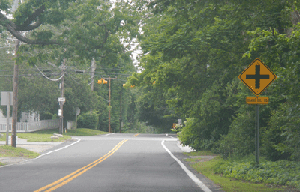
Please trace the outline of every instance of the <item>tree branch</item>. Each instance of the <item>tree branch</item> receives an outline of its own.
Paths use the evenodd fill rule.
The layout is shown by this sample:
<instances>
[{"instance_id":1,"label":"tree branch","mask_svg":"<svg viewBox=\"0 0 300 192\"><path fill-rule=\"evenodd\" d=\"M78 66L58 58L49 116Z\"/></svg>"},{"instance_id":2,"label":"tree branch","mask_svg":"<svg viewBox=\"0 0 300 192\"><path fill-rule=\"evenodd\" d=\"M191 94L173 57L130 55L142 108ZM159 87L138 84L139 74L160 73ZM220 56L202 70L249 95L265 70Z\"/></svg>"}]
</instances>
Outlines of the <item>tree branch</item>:
<instances>
[{"instance_id":1,"label":"tree branch","mask_svg":"<svg viewBox=\"0 0 300 192\"><path fill-rule=\"evenodd\" d=\"M44 11L45 10L45 6L43 4L40 8L36 9L34 13L32 13L22 25L17 25L15 29L17 31L27 31L32 30L40 26L41 24L40 20L38 18ZM36 20L36 19L39 20L35 23L37 24L31 25L31 23L34 23L32 22Z\"/></svg>"},{"instance_id":2,"label":"tree branch","mask_svg":"<svg viewBox=\"0 0 300 192\"><path fill-rule=\"evenodd\" d=\"M24 36L17 30L15 29L17 28L16 25L3 14L0 11L0 24L6 28L13 36L22 42L29 44L44 45L51 45L49 44L55 45L59 45L63 44L66 45L67 43L54 40L38 40L30 39ZM31 28L33 29L35 26L35 28L41 24L38 21L36 24L27 26L28 29Z\"/></svg>"},{"instance_id":3,"label":"tree branch","mask_svg":"<svg viewBox=\"0 0 300 192\"><path fill-rule=\"evenodd\" d=\"M26 26L21 25L23 26L16 26L15 30L18 31L30 31L35 29L39 27L42 23L39 18L37 18L37 22L36 22L33 24Z\"/></svg>"},{"instance_id":4,"label":"tree branch","mask_svg":"<svg viewBox=\"0 0 300 192\"><path fill-rule=\"evenodd\" d=\"M7 30L16 38L22 42L29 44L44 45L60 45L64 43L54 40L38 40L30 39L26 37L19 33L21 32L17 31L11 27L12 26L7 25Z\"/></svg>"}]
</instances>

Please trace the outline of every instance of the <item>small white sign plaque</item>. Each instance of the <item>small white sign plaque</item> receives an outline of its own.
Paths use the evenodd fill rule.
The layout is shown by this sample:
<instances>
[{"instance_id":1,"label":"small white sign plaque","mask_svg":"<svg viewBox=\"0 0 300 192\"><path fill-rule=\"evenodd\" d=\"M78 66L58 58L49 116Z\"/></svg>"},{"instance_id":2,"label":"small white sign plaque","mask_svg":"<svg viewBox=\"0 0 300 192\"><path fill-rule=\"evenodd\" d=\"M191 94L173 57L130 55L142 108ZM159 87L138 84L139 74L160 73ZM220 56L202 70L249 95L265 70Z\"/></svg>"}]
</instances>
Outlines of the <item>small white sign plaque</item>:
<instances>
[{"instance_id":1,"label":"small white sign plaque","mask_svg":"<svg viewBox=\"0 0 300 192\"><path fill-rule=\"evenodd\" d=\"M5 106L9 105L9 99L8 94L10 97L10 103L11 107L13 104L13 92L9 91L1 91L1 106Z\"/></svg>"}]
</instances>

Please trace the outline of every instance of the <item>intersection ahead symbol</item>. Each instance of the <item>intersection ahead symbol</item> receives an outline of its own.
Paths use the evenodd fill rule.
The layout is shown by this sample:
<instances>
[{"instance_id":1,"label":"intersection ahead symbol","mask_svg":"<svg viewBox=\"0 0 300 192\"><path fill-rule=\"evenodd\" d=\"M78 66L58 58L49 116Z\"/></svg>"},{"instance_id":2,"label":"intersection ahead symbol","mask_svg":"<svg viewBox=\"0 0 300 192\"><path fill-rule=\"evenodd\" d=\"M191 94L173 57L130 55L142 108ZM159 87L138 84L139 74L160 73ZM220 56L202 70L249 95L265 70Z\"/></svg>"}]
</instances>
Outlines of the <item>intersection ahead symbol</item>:
<instances>
[{"instance_id":1,"label":"intersection ahead symbol","mask_svg":"<svg viewBox=\"0 0 300 192\"><path fill-rule=\"evenodd\" d=\"M257 96L261 93L277 78L275 74L259 59L257 58L251 63L247 69L243 71L241 75L239 75L239 79L246 85L247 85L250 90Z\"/></svg>"},{"instance_id":2,"label":"intersection ahead symbol","mask_svg":"<svg viewBox=\"0 0 300 192\"><path fill-rule=\"evenodd\" d=\"M255 79L255 89L259 89L260 87L260 79L269 79L269 75L260 75L260 65L256 65L255 68L256 66L256 73L253 75L246 75L246 79Z\"/></svg>"}]
</instances>

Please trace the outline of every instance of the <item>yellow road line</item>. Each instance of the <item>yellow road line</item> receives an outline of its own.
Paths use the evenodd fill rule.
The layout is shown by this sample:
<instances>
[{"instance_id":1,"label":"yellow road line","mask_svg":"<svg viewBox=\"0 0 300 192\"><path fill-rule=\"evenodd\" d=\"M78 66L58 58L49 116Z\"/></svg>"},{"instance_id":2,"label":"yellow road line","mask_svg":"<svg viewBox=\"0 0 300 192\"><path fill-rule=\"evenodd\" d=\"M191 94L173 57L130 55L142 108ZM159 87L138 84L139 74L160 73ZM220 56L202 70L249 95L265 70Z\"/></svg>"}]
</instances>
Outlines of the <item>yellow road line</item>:
<instances>
[{"instance_id":1,"label":"yellow road line","mask_svg":"<svg viewBox=\"0 0 300 192\"><path fill-rule=\"evenodd\" d=\"M136 135L133 136L136 137L140 134L138 132Z\"/></svg>"},{"instance_id":2,"label":"yellow road line","mask_svg":"<svg viewBox=\"0 0 300 192\"><path fill-rule=\"evenodd\" d=\"M38 192L45 191L47 192L55 190L60 187L66 184L84 173L90 169L94 167L100 163L105 160L118 150L127 140L124 139L116 145L113 149L103 156L91 163L86 166L83 167L68 175L54 182L39 189L33 192Z\"/></svg>"}]
</instances>

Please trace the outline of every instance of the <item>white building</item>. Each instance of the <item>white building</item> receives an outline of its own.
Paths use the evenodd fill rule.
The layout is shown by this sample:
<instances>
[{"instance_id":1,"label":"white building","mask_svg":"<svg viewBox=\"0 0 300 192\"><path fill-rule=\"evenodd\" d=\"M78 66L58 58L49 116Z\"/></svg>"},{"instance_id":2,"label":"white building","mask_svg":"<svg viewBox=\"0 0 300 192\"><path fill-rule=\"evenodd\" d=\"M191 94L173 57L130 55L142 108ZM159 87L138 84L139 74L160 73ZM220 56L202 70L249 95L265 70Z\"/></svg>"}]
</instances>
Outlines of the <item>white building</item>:
<instances>
[{"instance_id":1,"label":"white building","mask_svg":"<svg viewBox=\"0 0 300 192\"><path fill-rule=\"evenodd\" d=\"M40 114L37 112L22 112L21 115L20 122L33 122L40 121ZM0 108L0 124L5 124L7 123L7 119L3 114L3 113ZM12 118L10 118L10 123L12 123Z\"/></svg>"},{"instance_id":2,"label":"white building","mask_svg":"<svg viewBox=\"0 0 300 192\"><path fill-rule=\"evenodd\" d=\"M21 116L20 122L33 122L40 121L40 114L37 112L23 112L22 111Z\"/></svg>"}]
</instances>

